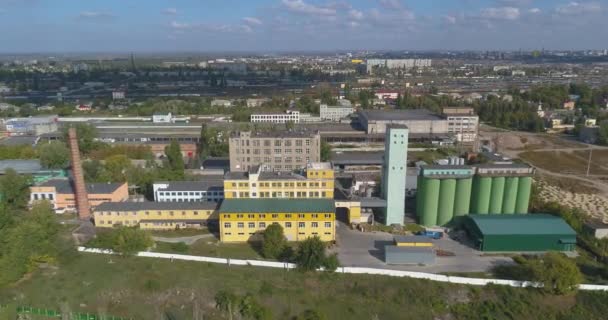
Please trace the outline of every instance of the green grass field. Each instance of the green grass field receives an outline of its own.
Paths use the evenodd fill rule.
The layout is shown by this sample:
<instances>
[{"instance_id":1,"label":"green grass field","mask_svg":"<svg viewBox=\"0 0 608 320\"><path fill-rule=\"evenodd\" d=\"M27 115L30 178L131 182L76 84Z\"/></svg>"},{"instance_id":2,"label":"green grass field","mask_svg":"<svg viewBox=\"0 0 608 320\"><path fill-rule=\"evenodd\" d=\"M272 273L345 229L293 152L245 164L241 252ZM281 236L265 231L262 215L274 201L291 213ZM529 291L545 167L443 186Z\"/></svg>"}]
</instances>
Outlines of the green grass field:
<instances>
[{"instance_id":1,"label":"green grass field","mask_svg":"<svg viewBox=\"0 0 608 320\"><path fill-rule=\"evenodd\" d=\"M188 251L184 252L179 252L173 249L171 244L167 243L157 242L154 251L168 253L175 253L212 257L227 258L250 259L262 259L259 253L259 248L255 247L255 244L243 243L232 244L226 243L221 243L215 238L211 238L207 239L201 239L190 245Z\"/></svg>"},{"instance_id":2,"label":"green grass field","mask_svg":"<svg viewBox=\"0 0 608 320\"><path fill-rule=\"evenodd\" d=\"M221 290L228 290L238 294L251 293L257 301L272 311L273 319L292 319L306 310L316 310L328 319L559 319L603 319L608 312L608 293L581 293L577 295L558 297L541 294L534 290L492 286L482 288L439 283L422 280L365 275L349 275L318 273L304 273L266 268L241 267L146 258L123 258L115 256L72 253L61 258L59 266L39 270L12 286L0 290L0 304L21 305L39 307L131 317L135 319L162 319L162 315L169 314L175 319L194 319L193 314L198 314L197 319L228 319L215 308L214 295Z\"/></svg>"}]
</instances>

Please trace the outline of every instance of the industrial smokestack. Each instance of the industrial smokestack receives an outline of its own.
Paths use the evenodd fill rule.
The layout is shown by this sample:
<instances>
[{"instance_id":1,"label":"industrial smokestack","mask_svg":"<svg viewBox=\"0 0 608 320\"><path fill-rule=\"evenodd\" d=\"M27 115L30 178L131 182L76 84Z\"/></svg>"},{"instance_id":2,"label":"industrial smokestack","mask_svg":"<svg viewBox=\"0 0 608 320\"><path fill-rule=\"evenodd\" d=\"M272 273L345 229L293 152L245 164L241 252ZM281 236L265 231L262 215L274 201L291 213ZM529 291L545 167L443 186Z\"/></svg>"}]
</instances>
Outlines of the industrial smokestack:
<instances>
[{"instance_id":1,"label":"industrial smokestack","mask_svg":"<svg viewBox=\"0 0 608 320\"><path fill-rule=\"evenodd\" d=\"M90 220L91 216L90 208L88 200L88 196L83 174L76 131L76 128L69 128L68 133L68 137L71 154L72 169L74 182L75 199L79 218L83 220Z\"/></svg>"}]
</instances>

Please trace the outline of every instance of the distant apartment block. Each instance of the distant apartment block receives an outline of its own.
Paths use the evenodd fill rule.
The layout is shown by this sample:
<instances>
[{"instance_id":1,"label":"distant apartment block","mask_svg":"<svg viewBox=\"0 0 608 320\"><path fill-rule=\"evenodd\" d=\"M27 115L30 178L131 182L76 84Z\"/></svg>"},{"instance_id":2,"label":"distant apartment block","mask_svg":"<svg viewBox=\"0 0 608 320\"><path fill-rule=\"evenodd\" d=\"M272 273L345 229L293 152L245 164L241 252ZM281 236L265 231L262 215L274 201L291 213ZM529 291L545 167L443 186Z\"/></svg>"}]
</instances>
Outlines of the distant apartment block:
<instances>
[{"instance_id":1,"label":"distant apartment block","mask_svg":"<svg viewBox=\"0 0 608 320\"><path fill-rule=\"evenodd\" d=\"M154 113L152 119L154 124L155 123L171 123L172 121L172 114L170 113Z\"/></svg>"},{"instance_id":2,"label":"distant apartment block","mask_svg":"<svg viewBox=\"0 0 608 320\"><path fill-rule=\"evenodd\" d=\"M291 111L289 110L284 113L264 113L252 114L250 119L252 123L288 123L286 122L299 123L300 121L300 111Z\"/></svg>"},{"instance_id":3,"label":"distant apartment block","mask_svg":"<svg viewBox=\"0 0 608 320\"><path fill-rule=\"evenodd\" d=\"M432 66L432 59L369 59L366 61L367 71L369 73L373 73L374 68L386 68L390 70L395 69L404 69L408 70L414 68L427 68Z\"/></svg>"},{"instance_id":4,"label":"distant apartment block","mask_svg":"<svg viewBox=\"0 0 608 320\"><path fill-rule=\"evenodd\" d=\"M219 177L218 179L213 178L205 181L182 181L160 182L153 183L154 201L159 202L218 202L224 199L223 177Z\"/></svg>"},{"instance_id":5,"label":"distant apartment block","mask_svg":"<svg viewBox=\"0 0 608 320\"><path fill-rule=\"evenodd\" d=\"M354 108L350 105L329 106L325 104L320 104L320 118L323 120L338 121L354 113Z\"/></svg>"},{"instance_id":6,"label":"distant apartment block","mask_svg":"<svg viewBox=\"0 0 608 320\"><path fill-rule=\"evenodd\" d=\"M245 172L257 166L261 166L263 171L288 171L306 168L308 163L315 162L320 162L320 148L321 140L319 131L298 131L256 132L246 131L244 132L236 132L232 134L229 141L230 171L241 172Z\"/></svg>"},{"instance_id":7,"label":"distant apartment block","mask_svg":"<svg viewBox=\"0 0 608 320\"><path fill-rule=\"evenodd\" d=\"M477 138L479 126L479 118L475 113L474 108L464 107L447 107L443 109L443 113L448 122L448 133L456 135L456 140L460 142L474 142Z\"/></svg>"}]
</instances>

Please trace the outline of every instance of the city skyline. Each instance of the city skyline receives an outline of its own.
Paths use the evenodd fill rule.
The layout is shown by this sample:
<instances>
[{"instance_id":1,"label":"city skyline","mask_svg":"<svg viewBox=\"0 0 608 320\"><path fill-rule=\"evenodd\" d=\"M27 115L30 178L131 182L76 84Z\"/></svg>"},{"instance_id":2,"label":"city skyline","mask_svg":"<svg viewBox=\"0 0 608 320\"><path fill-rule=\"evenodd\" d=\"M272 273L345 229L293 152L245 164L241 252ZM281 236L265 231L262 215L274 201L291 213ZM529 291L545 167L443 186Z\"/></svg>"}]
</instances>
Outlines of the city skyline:
<instances>
[{"instance_id":1,"label":"city skyline","mask_svg":"<svg viewBox=\"0 0 608 320\"><path fill-rule=\"evenodd\" d=\"M573 49L603 49L603 43L608 43L608 34L598 31L608 29L608 20L602 19L608 11L608 1L483 0L354 0L350 1L300 0L225 1L207 0L152 0L143 5L139 1L97 0L82 2L67 0L0 0L0 26L12 32L4 34L4 42L0 53L27 52L120 52L247 51L320 51L343 50L462 50Z\"/></svg>"}]
</instances>

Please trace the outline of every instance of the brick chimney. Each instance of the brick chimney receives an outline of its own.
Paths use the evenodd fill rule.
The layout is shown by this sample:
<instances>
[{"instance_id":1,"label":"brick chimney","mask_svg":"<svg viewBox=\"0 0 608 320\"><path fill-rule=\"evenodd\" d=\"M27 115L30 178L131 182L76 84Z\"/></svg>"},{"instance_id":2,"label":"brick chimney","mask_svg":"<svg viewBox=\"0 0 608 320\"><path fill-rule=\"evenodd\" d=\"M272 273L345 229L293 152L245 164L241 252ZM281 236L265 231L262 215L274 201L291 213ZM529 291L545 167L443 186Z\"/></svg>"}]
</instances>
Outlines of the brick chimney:
<instances>
[{"instance_id":1,"label":"brick chimney","mask_svg":"<svg viewBox=\"0 0 608 320\"><path fill-rule=\"evenodd\" d=\"M83 174L78 144L77 136L75 128L69 128L68 134L69 144L71 155L72 169L74 186L76 205L79 218L83 220L90 220L91 216L90 208L88 200L88 196Z\"/></svg>"}]
</instances>

